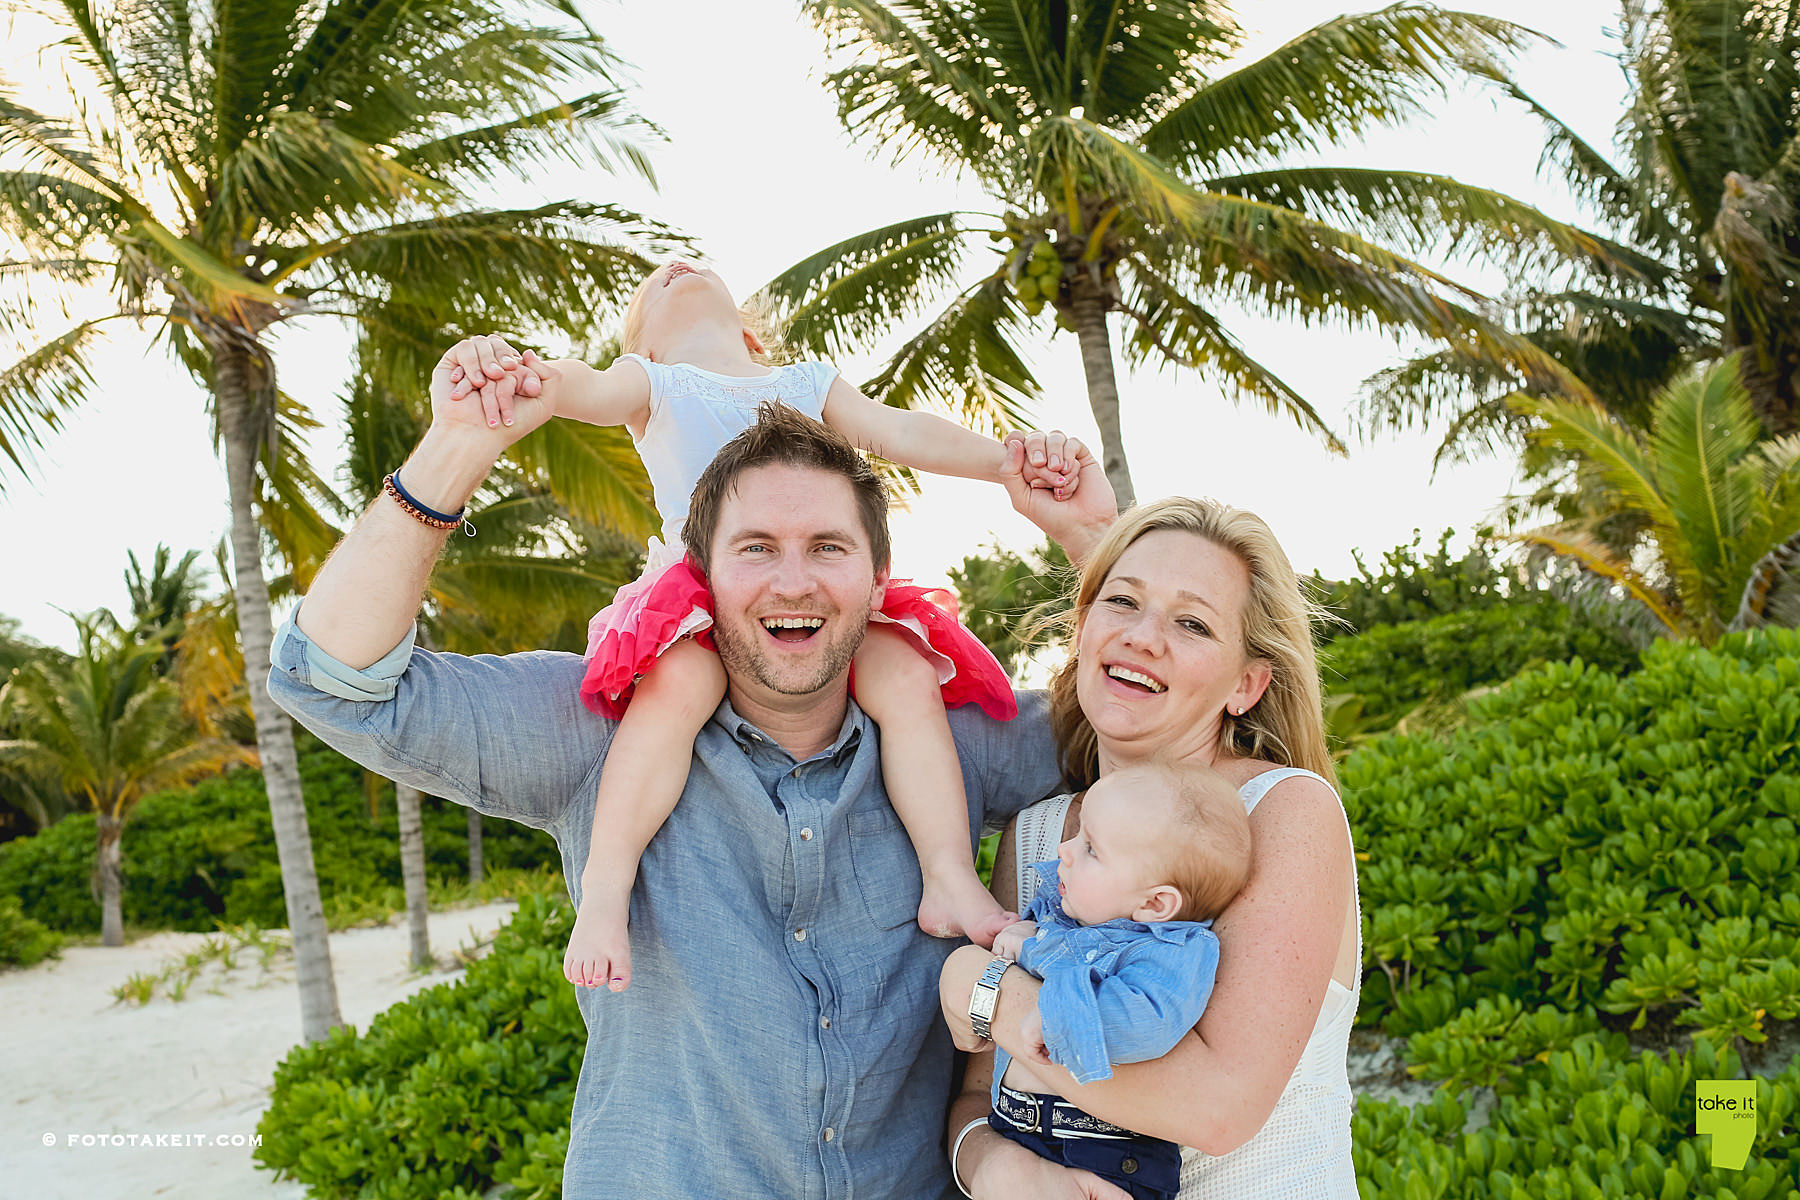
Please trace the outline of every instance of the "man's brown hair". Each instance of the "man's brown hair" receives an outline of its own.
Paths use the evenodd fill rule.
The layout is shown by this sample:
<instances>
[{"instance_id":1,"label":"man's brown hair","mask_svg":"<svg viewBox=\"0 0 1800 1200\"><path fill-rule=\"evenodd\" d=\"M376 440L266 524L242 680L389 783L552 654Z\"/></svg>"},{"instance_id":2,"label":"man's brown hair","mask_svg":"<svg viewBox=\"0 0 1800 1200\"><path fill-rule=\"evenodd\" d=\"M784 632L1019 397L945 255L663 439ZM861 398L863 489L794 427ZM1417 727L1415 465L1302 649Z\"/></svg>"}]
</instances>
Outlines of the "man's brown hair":
<instances>
[{"instance_id":1,"label":"man's brown hair","mask_svg":"<svg viewBox=\"0 0 1800 1200\"><path fill-rule=\"evenodd\" d=\"M842 476L852 488L875 572L888 569L891 551L886 487L854 445L840 433L786 405L767 401L758 408L756 423L727 442L700 476L693 491L682 537L688 556L707 574L710 570L710 554L723 506L744 471L777 464L812 469Z\"/></svg>"}]
</instances>

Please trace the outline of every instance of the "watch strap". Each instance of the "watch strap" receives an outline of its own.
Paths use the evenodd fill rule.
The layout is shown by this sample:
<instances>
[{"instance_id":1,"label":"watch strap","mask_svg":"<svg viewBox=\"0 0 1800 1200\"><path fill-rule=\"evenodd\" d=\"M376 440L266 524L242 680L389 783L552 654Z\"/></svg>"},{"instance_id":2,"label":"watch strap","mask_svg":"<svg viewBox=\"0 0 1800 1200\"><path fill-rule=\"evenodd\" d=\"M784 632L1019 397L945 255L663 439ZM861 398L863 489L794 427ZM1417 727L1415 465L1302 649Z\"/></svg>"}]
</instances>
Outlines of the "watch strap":
<instances>
[{"instance_id":1,"label":"watch strap","mask_svg":"<svg viewBox=\"0 0 1800 1200\"><path fill-rule=\"evenodd\" d=\"M996 955L989 963L972 990L969 1005L969 1014L974 1034L982 1039L991 1039L991 1021L997 1006L999 985L1007 969L1013 965L1011 960Z\"/></svg>"}]
</instances>

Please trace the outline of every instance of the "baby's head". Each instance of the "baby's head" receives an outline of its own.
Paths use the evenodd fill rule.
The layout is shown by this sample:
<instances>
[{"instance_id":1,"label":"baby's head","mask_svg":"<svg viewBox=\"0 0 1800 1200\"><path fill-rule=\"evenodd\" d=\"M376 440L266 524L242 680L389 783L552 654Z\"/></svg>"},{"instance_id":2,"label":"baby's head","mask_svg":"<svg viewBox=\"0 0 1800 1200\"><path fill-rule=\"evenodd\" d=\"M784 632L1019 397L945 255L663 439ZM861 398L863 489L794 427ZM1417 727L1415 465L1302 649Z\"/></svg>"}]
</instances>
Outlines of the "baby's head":
<instances>
[{"instance_id":1,"label":"baby's head","mask_svg":"<svg viewBox=\"0 0 1800 1200\"><path fill-rule=\"evenodd\" d=\"M688 333L699 327L714 326L722 338L741 339L753 360L768 366L775 355L778 341L769 314L753 301L739 306L718 273L680 259L658 266L637 288L626 308L621 339L622 350L658 360L658 342L675 332Z\"/></svg>"},{"instance_id":2,"label":"baby's head","mask_svg":"<svg viewBox=\"0 0 1800 1200\"><path fill-rule=\"evenodd\" d=\"M1126 767L1106 774L1088 790L1081 805L1081 829L1059 847L1059 881L1064 912L1084 926L1124 918L1142 922L1208 920L1218 915L1243 886L1249 874L1251 841L1248 820L1239 792L1218 773L1204 766L1156 764Z\"/></svg>"}]
</instances>

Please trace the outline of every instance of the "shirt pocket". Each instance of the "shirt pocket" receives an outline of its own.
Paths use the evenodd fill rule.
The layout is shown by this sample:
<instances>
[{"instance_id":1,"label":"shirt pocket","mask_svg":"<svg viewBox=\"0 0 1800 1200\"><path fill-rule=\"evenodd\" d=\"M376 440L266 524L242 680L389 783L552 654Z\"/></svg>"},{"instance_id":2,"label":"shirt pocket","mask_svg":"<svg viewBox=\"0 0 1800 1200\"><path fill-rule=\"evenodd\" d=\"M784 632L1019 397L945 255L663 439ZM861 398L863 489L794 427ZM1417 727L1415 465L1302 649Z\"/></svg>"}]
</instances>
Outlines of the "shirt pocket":
<instances>
[{"instance_id":1,"label":"shirt pocket","mask_svg":"<svg viewBox=\"0 0 1800 1200\"><path fill-rule=\"evenodd\" d=\"M853 873L867 915L877 929L891 929L916 919L922 896L922 881L916 855L906 832L893 810L884 805L871 810L850 815L848 824Z\"/></svg>"}]
</instances>

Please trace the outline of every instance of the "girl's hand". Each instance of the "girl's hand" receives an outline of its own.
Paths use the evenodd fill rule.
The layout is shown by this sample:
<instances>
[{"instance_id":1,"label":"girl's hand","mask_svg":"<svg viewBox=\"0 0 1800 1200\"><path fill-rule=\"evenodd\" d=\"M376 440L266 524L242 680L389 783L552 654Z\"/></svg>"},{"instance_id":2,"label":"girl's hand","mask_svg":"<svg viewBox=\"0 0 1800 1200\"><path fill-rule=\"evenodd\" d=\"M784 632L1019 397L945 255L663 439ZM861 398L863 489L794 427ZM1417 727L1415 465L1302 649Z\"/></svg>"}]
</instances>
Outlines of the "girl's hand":
<instances>
[{"instance_id":1,"label":"girl's hand","mask_svg":"<svg viewBox=\"0 0 1800 1200\"><path fill-rule=\"evenodd\" d=\"M1026 481L1025 472L1034 448L1048 456L1043 440L1051 435L1035 433L1009 433L1003 441L1009 455L1000 475L1014 508L1062 546L1073 563L1081 564L1118 515L1113 490L1098 462L1083 446L1072 466L1080 481L1079 494L1067 487L1063 501L1049 498L1043 488L1034 488ZM1064 455L1069 441L1064 439Z\"/></svg>"},{"instance_id":2,"label":"girl's hand","mask_svg":"<svg viewBox=\"0 0 1800 1200\"><path fill-rule=\"evenodd\" d=\"M478 392L489 425L512 425L512 400L515 396L530 399L541 396L546 382L557 377L558 373L543 362L533 350L518 354L499 335L485 335L463 339L447 353L454 361L449 377L451 384L450 401L460 401Z\"/></svg>"},{"instance_id":3,"label":"girl's hand","mask_svg":"<svg viewBox=\"0 0 1800 1200\"><path fill-rule=\"evenodd\" d=\"M1025 446L1024 477L1028 486L1042 490L1050 490L1058 501L1072 498L1079 487L1083 460L1092 461L1092 457L1080 439L1052 430L1008 434L1007 441L1020 440Z\"/></svg>"}]
</instances>

